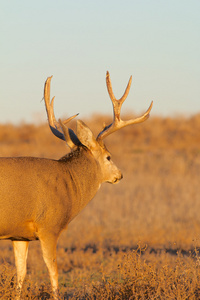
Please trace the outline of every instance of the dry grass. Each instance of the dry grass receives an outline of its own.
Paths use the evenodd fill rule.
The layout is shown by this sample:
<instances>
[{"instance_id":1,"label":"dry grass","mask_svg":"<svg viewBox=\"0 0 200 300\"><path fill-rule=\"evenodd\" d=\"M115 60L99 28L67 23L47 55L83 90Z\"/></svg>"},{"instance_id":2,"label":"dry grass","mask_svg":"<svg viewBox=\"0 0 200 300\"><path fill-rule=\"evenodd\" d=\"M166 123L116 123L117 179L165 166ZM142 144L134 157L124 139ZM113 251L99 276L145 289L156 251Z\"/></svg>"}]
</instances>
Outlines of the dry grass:
<instances>
[{"instance_id":1,"label":"dry grass","mask_svg":"<svg viewBox=\"0 0 200 300\"><path fill-rule=\"evenodd\" d=\"M200 187L199 183L200 165L200 115L196 115L190 118L159 118L155 117L142 124L125 128L105 140L109 150L113 153L113 158L124 174L124 179L117 185L104 184L94 199L75 220L71 223L67 232L63 232L58 242L58 262L60 291L61 299L200 299L200 270L198 249L200 245L200 220L199 216L200 206ZM10 125L0 125L0 156L36 156L54 158L58 158L65 154L67 150L63 142L56 139L51 133L47 125L22 125L18 127ZM23 299L47 299L51 297L48 273L41 256L39 242L31 242L28 260L28 272L23 291ZM0 261L1 265L0 298L5 299L13 299L15 291L15 277L14 258L10 241L0 241ZM85 122L97 133L101 129L103 121L110 122L108 117L97 116Z\"/></svg>"}]
</instances>

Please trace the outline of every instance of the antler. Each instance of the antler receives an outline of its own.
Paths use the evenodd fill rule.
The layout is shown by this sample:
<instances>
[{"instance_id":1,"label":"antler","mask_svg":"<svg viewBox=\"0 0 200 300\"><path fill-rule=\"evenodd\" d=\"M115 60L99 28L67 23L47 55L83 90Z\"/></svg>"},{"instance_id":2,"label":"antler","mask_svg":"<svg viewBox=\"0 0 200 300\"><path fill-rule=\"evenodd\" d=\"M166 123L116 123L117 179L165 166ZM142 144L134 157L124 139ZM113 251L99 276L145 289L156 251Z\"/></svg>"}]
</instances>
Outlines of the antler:
<instances>
[{"instance_id":1,"label":"antler","mask_svg":"<svg viewBox=\"0 0 200 300\"><path fill-rule=\"evenodd\" d=\"M48 118L49 126L53 134L57 137L61 139L66 141L69 147L72 148L74 147L75 143L78 139L74 132L70 129L68 134L66 134L66 129L64 133L64 135L61 131L60 132L58 128L62 127L62 129L62 131L64 127L63 126L66 124L78 115L78 114L75 115L70 117L62 122L59 119L59 123L58 120L57 122L54 113L53 104L54 106L54 101L55 97L54 96L50 102L50 88L51 80L53 76L49 77L48 77L45 83L44 90L44 97L45 105L47 113Z\"/></svg>"},{"instance_id":2,"label":"antler","mask_svg":"<svg viewBox=\"0 0 200 300\"><path fill-rule=\"evenodd\" d=\"M107 70L106 79L107 89L111 100L113 105L114 118L112 123L104 128L99 134L97 137L97 140L101 140L103 139L112 133L126 126L143 122L148 118L151 110L152 109L153 101L151 103L148 109L142 116L135 119L133 119L125 121L121 120L120 115L121 107L123 103L127 97L129 92L132 80L132 75L130 78L127 86L123 96L118 100L115 97L112 88L112 86L109 73Z\"/></svg>"}]
</instances>

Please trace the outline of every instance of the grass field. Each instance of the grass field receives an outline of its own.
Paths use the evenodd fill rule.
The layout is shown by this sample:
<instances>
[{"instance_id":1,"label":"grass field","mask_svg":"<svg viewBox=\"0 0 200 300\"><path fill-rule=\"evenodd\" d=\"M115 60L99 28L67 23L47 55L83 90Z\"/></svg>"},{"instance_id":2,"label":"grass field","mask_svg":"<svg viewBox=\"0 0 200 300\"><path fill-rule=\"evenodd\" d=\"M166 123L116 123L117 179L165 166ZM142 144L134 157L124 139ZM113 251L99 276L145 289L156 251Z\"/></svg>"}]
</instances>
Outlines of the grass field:
<instances>
[{"instance_id":1,"label":"grass field","mask_svg":"<svg viewBox=\"0 0 200 300\"><path fill-rule=\"evenodd\" d=\"M124 179L117 185L103 184L98 193L92 201L70 225L67 231L63 232L60 237L57 250L60 292L61 299L200 299L200 257L199 253L200 241L200 186L199 182L200 166L200 115L196 115L190 118L179 117L169 118L152 117L143 124L128 127L108 137L105 142L117 165L123 171ZM53 136L46 124L37 126L23 124L17 127L12 125L0 125L0 156L35 156L53 158L58 158L62 156L68 151L64 143ZM28 271L23 290L22 299L52 299L48 273L42 258L39 242L32 242L29 247L28 266ZM16 279L12 246L11 241L0 241L0 299L13 299L15 294L15 285ZM88 120L84 120L96 134L101 130L104 120L107 124L111 120L105 116L95 116Z\"/></svg>"}]
</instances>

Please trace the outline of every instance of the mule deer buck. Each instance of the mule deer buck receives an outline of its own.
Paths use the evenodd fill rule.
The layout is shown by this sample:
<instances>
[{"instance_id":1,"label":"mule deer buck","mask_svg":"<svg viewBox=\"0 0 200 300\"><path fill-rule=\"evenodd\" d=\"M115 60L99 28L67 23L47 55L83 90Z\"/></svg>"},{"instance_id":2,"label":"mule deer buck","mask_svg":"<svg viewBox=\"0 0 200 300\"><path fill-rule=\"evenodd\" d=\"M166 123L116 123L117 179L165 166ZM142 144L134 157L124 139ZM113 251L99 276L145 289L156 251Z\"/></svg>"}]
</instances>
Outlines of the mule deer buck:
<instances>
[{"instance_id":1,"label":"mule deer buck","mask_svg":"<svg viewBox=\"0 0 200 300\"><path fill-rule=\"evenodd\" d=\"M26 264L28 248L28 242L35 240L40 240L44 260L49 272L54 298L58 300L58 277L56 257L56 247L59 236L63 229L66 229L69 223L89 202L95 195L103 182L116 183L122 179L122 174L112 161L110 155L102 140L112 133L128 125L140 123L147 119L151 110L153 102L145 113L140 117L135 119L124 121L120 119L120 109L129 92L132 78L131 76L124 94L118 101L113 93L109 72L107 72L106 81L108 92L113 104L114 118L113 122L107 126L98 134L97 138L94 137L90 129L80 120L77 121L77 134L65 125L77 115L73 116L63 121L57 121L55 117L53 108L54 98L50 101L50 91L51 77L47 78L44 88L44 97L49 125L51 130L56 137L65 141L70 148L71 152L58 160L29 157L22 157L0 158L0 180L1 184L0 193L0 239L10 239L13 243L17 276L18 298L20 298L21 291L26 272Z\"/></svg>"}]
</instances>

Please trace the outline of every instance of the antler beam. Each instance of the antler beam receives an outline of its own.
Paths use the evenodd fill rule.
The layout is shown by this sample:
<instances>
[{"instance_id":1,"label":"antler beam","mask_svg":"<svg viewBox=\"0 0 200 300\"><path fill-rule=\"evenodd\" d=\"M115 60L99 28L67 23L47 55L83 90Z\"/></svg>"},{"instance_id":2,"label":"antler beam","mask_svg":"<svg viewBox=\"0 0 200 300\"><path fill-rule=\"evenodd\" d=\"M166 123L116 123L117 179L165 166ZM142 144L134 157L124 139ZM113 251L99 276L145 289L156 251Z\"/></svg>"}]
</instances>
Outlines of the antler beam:
<instances>
[{"instance_id":1,"label":"antler beam","mask_svg":"<svg viewBox=\"0 0 200 300\"><path fill-rule=\"evenodd\" d=\"M125 121L121 120L120 115L121 107L123 103L127 97L129 92L132 80L132 75L130 78L127 86L123 96L118 100L115 97L113 91L109 73L107 70L106 79L107 89L111 100L113 105L114 118L112 123L104 128L99 134L97 138L97 140L101 140L103 139L112 133L126 126L143 122L148 118L151 110L152 109L153 101L151 103L148 109L142 116L135 119L133 119Z\"/></svg>"},{"instance_id":2,"label":"antler beam","mask_svg":"<svg viewBox=\"0 0 200 300\"><path fill-rule=\"evenodd\" d=\"M71 149L73 144L71 141L70 137L66 140L66 136L68 135L62 133L58 128L62 127L62 131L64 127L63 126L69 122L77 116L78 114L72 116L62 122L58 122L55 117L54 113L54 109L53 104L54 106L54 101L55 97L54 96L50 102L50 88L51 80L53 76L50 77L48 77L45 83L44 90L44 97L45 105L47 113L48 120L49 126L53 134L60 139L65 140ZM70 128L70 136L74 137L73 136L74 135L75 137L75 134ZM77 139L76 138L76 137L73 138Z\"/></svg>"}]
</instances>

